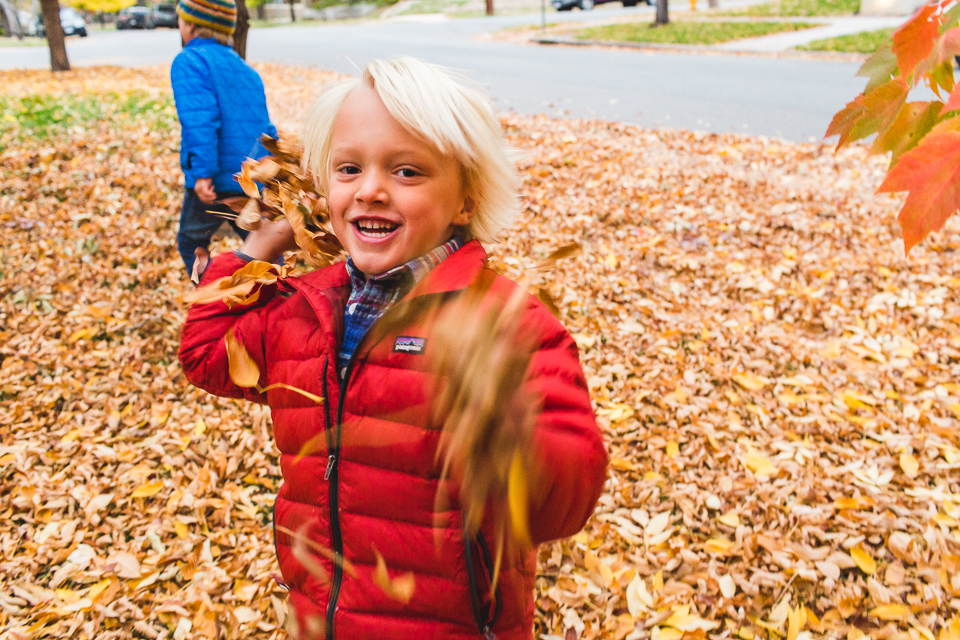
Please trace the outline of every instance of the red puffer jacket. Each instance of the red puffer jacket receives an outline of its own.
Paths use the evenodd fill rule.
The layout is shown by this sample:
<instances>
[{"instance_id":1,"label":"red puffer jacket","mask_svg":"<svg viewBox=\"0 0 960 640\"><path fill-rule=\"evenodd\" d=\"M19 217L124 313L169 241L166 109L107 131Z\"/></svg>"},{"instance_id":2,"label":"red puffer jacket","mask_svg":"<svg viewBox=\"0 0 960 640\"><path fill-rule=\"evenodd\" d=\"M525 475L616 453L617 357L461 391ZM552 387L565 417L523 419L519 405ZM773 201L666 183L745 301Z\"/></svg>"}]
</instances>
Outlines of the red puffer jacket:
<instances>
[{"instance_id":1,"label":"red puffer jacket","mask_svg":"<svg viewBox=\"0 0 960 640\"><path fill-rule=\"evenodd\" d=\"M419 322L381 336L374 325L356 351L342 387L335 370L350 283L343 263L265 289L255 306L229 309L222 302L191 307L181 336L180 361L190 382L216 395L245 398L270 405L284 481L275 504L275 537L279 563L303 637L401 639L532 638L536 551L506 555L496 591L490 594L494 529L484 521L477 536L465 536L462 512L454 502L446 511L434 512L441 468L436 455L440 433L430 419L429 383L435 379L426 366L432 328ZM531 485L530 527L535 544L574 534L591 515L606 476L606 453L592 410L576 347L568 332L531 296L524 321L540 340L532 361L530 383L542 402L532 445L542 466ZM407 296L454 296L485 271L486 252L478 242L470 242L433 269ZM324 398L323 405L281 387L263 394L235 386L230 380L224 336L231 327L261 371L260 388L280 381ZM415 578L414 594L406 605L388 597L373 579L379 552L392 575L411 571ZM287 531L300 532L311 540L312 554L324 571L310 570L294 556L294 538ZM232 254L216 258L203 277L206 282L232 273L244 263ZM506 295L518 285L494 275L490 295ZM348 572L323 549L339 554L353 566Z\"/></svg>"}]
</instances>

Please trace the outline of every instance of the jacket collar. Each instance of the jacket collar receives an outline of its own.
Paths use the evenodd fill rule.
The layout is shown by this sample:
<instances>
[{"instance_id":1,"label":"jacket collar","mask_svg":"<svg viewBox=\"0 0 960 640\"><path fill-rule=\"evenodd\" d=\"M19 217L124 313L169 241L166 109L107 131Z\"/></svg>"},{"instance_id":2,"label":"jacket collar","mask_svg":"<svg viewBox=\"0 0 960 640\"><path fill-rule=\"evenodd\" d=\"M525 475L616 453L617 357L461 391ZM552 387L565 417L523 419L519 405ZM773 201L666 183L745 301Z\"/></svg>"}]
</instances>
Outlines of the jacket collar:
<instances>
[{"instance_id":1,"label":"jacket collar","mask_svg":"<svg viewBox=\"0 0 960 640\"><path fill-rule=\"evenodd\" d=\"M466 288L475 280L482 270L487 260L487 253L479 241L473 239L451 255L430 271L402 300L408 300L419 296L457 291ZM322 300L329 304L328 290L343 287L350 287L350 278L344 263L342 262L327 268L312 272L301 277L284 280L283 283L305 295L313 308L319 312L323 305ZM347 296L342 296L345 304ZM330 312L338 312L331 308Z\"/></svg>"}]
</instances>

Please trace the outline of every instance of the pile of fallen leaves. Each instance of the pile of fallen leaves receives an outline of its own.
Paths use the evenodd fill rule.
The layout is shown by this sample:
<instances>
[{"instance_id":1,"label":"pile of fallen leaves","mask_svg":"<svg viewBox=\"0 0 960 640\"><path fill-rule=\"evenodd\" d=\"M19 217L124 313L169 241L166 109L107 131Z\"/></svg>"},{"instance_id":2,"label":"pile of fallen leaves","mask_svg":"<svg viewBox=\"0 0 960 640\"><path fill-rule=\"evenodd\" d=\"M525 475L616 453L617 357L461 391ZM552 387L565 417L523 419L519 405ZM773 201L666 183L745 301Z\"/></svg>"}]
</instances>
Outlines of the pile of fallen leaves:
<instances>
[{"instance_id":1,"label":"pile of fallen leaves","mask_svg":"<svg viewBox=\"0 0 960 640\"><path fill-rule=\"evenodd\" d=\"M508 136L527 156L521 164L525 213L513 234L492 249L492 264L513 277L558 246L579 241L585 253L564 263L543 282L578 343L611 455L610 479L596 514L582 534L541 549L537 638L761 638L862 637L926 640L960 639L960 238L955 220L904 258L894 219L900 200L872 195L886 167L856 147L835 155L826 147L591 122L503 116ZM191 290L174 244L182 181L166 69L110 69L65 73L3 72L4 100L59 96L63 104L83 104L86 95L112 105L110 118L79 111L59 125L0 123L0 443L0 630L13 638L271 638L284 636L285 596L277 584L269 516L280 478L267 410L248 403L211 397L188 386L175 360L185 294ZM293 125L332 73L261 65L275 122Z\"/></svg>"}]
</instances>

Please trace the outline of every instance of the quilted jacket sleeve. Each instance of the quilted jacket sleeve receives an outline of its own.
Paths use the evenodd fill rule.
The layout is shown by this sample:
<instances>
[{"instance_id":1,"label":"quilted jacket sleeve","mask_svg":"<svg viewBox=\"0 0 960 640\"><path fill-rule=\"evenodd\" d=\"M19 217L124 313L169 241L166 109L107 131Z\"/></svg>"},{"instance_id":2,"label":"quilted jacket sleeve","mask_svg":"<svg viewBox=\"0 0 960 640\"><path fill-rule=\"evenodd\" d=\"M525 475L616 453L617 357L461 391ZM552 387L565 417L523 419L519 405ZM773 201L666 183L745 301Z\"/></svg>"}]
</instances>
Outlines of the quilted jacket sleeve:
<instances>
[{"instance_id":1,"label":"quilted jacket sleeve","mask_svg":"<svg viewBox=\"0 0 960 640\"><path fill-rule=\"evenodd\" d=\"M531 484L530 532L535 544L572 535L581 529L593 512L606 478L607 454L593 411L586 381L580 364L576 345L569 333L540 305L531 312L540 328L540 344L532 359L530 383L534 392L540 396L542 407L534 432L535 467Z\"/></svg>"},{"instance_id":2,"label":"quilted jacket sleeve","mask_svg":"<svg viewBox=\"0 0 960 640\"><path fill-rule=\"evenodd\" d=\"M276 286L262 288L259 299L252 305L228 307L224 302L191 305L182 330L179 359L186 377L193 385L219 396L248 399L262 404L266 404L266 396L252 388L246 389L236 386L230 379L225 337L230 328L259 368L260 374L259 387L265 387L267 366L264 339L270 312L285 299L276 295ZM218 278L230 275L245 264L244 260L231 253L218 256L205 271L201 285L209 283Z\"/></svg>"},{"instance_id":3,"label":"quilted jacket sleeve","mask_svg":"<svg viewBox=\"0 0 960 640\"><path fill-rule=\"evenodd\" d=\"M213 178L218 172L218 138L221 127L221 114L211 72L205 59L190 49L184 49L174 60L171 70L171 79L177 112L182 130L181 153L181 166L184 172L186 186L192 188L198 178Z\"/></svg>"}]
</instances>

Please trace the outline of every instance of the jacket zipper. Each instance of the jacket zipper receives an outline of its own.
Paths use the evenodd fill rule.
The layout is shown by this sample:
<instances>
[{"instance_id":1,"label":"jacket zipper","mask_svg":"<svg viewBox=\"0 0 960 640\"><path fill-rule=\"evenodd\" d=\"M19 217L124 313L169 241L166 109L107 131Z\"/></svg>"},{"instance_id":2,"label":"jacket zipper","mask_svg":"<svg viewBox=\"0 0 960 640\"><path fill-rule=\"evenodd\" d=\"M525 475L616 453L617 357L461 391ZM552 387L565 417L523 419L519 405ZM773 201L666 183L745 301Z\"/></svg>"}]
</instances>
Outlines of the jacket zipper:
<instances>
[{"instance_id":1,"label":"jacket zipper","mask_svg":"<svg viewBox=\"0 0 960 640\"><path fill-rule=\"evenodd\" d=\"M323 480L330 482L329 495L331 537L334 554L334 566L333 577L326 615L326 635L328 639L333 640L333 621L339 589L342 579L342 563L339 559L343 550L339 519L338 502L338 475L336 471L336 462L339 444L334 442L333 426L331 420L328 385L329 356L324 365L323 390L326 401L325 408L327 427L328 461ZM341 388L340 400L342 404L343 393Z\"/></svg>"},{"instance_id":2,"label":"jacket zipper","mask_svg":"<svg viewBox=\"0 0 960 640\"><path fill-rule=\"evenodd\" d=\"M328 463L323 478L330 483L329 492L331 535L335 561L333 578L326 615L326 636L328 640L333 640L334 617L339 593L343 578L343 544L339 518L338 493L339 488L337 459L341 445L343 406L347 388L355 357L359 349L355 349L347 365L340 387L336 424L336 442L331 428L329 401L326 405L326 412L328 428ZM327 370L329 363L329 358L324 369L324 393L327 398Z\"/></svg>"},{"instance_id":3,"label":"jacket zipper","mask_svg":"<svg viewBox=\"0 0 960 640\"><path fill-rule=\"evenodd\" d=\"M495 588L494 599L494 609L488 621L481 610L479 588L474 570L472 558L472 541L464 523L464 535L465 557L468 577L470 598L475 621L485 640L496 640L497 638L492 629L499 617L502 604L499 585ZM489 549L482 535L478 530L476 542L483 556L481 560L488 569L492 564Z\"/></svg>"}]
</instances>

